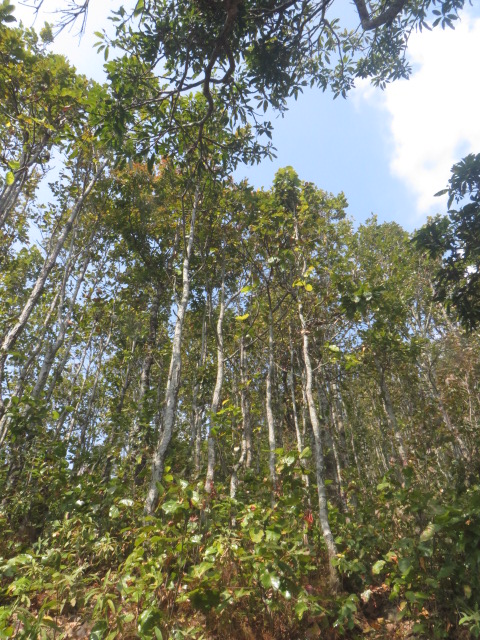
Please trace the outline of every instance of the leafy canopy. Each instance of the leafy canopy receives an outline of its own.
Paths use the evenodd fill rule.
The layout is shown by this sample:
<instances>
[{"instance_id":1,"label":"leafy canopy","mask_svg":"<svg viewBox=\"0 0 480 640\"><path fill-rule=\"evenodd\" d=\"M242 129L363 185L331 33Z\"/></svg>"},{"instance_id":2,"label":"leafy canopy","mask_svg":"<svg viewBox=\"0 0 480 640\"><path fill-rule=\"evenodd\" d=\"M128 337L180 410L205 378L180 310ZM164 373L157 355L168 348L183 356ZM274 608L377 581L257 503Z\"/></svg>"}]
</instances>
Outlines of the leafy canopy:
<instances>
[{"instance_id":1,"label":"leafy canopy","mask_svg":"<svg viewBox=\"0 0 480 640\"><path fill-rule=\"evenodd\" d=\"M448 193L448 207L455 203L464 205L457 209L449 209L448 216L436 216L416 234L415 242L418 247L425 249L434 257L443 257L442 264L436 275L436 298L446 304L447 308L454 310L465 327L472 330L480 323L480 154L470 154L453 166L448 188L436 194L441 195Z\"/></svg>"}]
</instances>

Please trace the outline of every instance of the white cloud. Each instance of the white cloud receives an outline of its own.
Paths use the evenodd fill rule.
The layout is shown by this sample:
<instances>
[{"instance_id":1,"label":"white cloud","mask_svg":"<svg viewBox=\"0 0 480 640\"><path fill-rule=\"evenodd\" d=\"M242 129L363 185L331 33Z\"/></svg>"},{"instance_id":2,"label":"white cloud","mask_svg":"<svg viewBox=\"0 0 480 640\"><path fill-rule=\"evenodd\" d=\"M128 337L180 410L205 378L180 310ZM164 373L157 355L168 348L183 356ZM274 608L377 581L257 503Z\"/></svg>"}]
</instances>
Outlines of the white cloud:
<instances>
[{"instance_id":1,"label":"white cloud","mask_svg":"<svg viewBox=\"0 0 480 640\"><path fill-rule=\"evenodd\" d=\"M388 112L390 119L391 148L390 167L392 174L403 181L416 198L417 216L422 217L442 208L441 203L432 195L446 186L452 165L469 152L480 153L480 85L478 81L478 65L480 61L480 18L474 18L465 13L455 30L437 28L430 32L412 34L409 45L409 57L415 71L409 80L393 83L382 93L364 85L359 87L360 97Z\"/></svg>"}]
</instances>

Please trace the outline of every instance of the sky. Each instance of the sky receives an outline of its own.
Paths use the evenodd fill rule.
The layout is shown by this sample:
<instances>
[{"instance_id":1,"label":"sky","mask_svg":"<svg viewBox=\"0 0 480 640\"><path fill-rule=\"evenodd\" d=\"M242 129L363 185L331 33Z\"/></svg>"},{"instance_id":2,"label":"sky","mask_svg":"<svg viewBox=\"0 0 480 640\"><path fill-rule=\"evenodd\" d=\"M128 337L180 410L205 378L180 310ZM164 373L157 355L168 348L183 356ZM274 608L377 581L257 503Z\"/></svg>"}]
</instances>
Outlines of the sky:
<instances>
[{"instance_id":1,"label":"sky","mask_svg":"<svg viewBox=\"0 0 480 640\"><path fill-rule=\"evenodd\" d=\"M480 153L480 84L478 80L478 66L480 62L480 9L470 7L463 12L455 30L438 28L411 35L408 54L413 70L410 79L397 81L382 91L363 81L344 100L314 89L307 91L291 104L284 118L273 115L273 139L277 157L273 162L265 161L260 166L238 168L237 178L246 177L255 186L269 188L277 169L291 164L301 179L314 182L317 186L334 193L344 192L349 203L348 214L359 224L375 213L380 221L396 221L409 231L419 228L430 215L446 212L446 198L435 198L434 194L447 186L451 166L468 153ZM98 39L93 33L109 27L108 13L119 5L118 0L92 0L85 35L79 40L75 31L63 31L53 45L54 50L67 56L79 71L99 81L103 80L103 57L96 54L93 45ZM39 30L45 21L54 22L58 0L44 0L43 11L34 25ZM34 18L31 10L17 2L15 16L31 27Z\"/></svg>"}]
</instances>

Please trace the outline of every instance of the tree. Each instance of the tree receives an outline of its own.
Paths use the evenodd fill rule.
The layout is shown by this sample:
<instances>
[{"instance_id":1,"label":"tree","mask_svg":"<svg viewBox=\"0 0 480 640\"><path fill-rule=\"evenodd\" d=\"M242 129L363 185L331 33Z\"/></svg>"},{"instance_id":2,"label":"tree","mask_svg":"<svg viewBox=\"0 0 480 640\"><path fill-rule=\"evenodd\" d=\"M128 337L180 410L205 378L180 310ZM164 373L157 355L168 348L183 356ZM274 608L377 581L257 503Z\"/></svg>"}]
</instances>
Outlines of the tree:
<instances>
[{"instance_id":1,"label":"tree","mask_svg":"<svg viewBox=\"0 0 480 640\"><path fill-rule=\"evenodd\" d=\"M198 145L204 134L204 124L216 109L225 112L225 127L249 121L259 134L271 135L271 125L259 115L258 110L266 111L269 106L282 111L286 109L288 98L298 96L306 85L331 88L335 96L345 96L357 78L370 78L378 85L409 76L410 68L405 54L410 33L415 29L430 28L427 22L453 27L465 0L440 0L369 2L354 0L352 15L342 19L335 10L341 4L332 0L311 1L289 0L285 2L242 1L138 0L133 13L120 4L114 14L117 34L110 43L100 31L99 49L107 56L114 46L126 55L107 63L113 92L108 127L113 135L128 128L133 114L138 111L148 112L156 122L151 135L142 141L143 153L157 150L162 137L186 128L175 118L180 106L180 95L199 90L203 97L202 111L187 126L195 132ZM65 9L59 24L68 24L79 16L86 16L91 0L85 0ZM32 0L32 5L40 6L44 0ZM152 84L152 77L156 77L159 82Z\"/></svg>"},{"instance_id":2,"label":"tree","mask_svg":"<svg viewBox=\"0 0 480 640\"><path fill-rule=\"evenodd\" d=\"M427 250L432 257L442 258L442 264L435 276L435 298L446 305L447 309L453 311L468 330L476 329L480 321L480 154L470 154L452 167L449 185L445 190L440 191L437 195L448 194L448 216L437 216L418 231L413 240L419 249ZM454 203L463 205L458 209L449 208Z\"/></svg>"}]
</instances>

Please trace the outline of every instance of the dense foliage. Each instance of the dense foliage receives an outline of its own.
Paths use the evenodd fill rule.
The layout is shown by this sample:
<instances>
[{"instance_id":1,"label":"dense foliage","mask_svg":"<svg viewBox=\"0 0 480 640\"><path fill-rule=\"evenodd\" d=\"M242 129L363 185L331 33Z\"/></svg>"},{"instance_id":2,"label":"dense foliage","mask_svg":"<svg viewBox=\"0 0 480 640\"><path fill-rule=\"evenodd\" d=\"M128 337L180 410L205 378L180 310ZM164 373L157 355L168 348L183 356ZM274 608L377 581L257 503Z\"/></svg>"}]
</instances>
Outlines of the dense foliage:
<instances>
[{"instance_id":1,"label":"dense foliage","mask_svg":"<svg viewBox=\"0 0 480 640\"><path fill-rule=\"evenodd\" d=\"M315 34L317 55L328 56L336 30L321 7L293 2L270 8L254 3L137 3L138 31L119 10L117 42L126 55L107 63L109 83L102 87L77 74L65 59L49 52L50 28L38 35L14 26L10 3L0 5L0 486L0 638L180 639L185 638L464 638L480 636L479 338L476 332L478 251L478 155L454 166L449 194L465 206L419 231L415 242L397 223L379 224L375 216L356 229L346 213L347 200L302 180L290 166L279 171L270 190L257 190L230 177L238 161L257 161L269 151L258 142L243 86L253 84L267 103L277 106L308 76L341 92L358 75L385 81L405 73L401 57L408 29L425 22L430 3L393 2L364 15L364 3L357 1L364 36L346 32L338 46L354 46L355 62L342 60L341 71L305 54ZM463 3L442 2L436 10L448 23ZM158 51L163 55L165 78L158 77ZM290 38L305 37L294 50Z\"/></svg>"}]
</instances>

